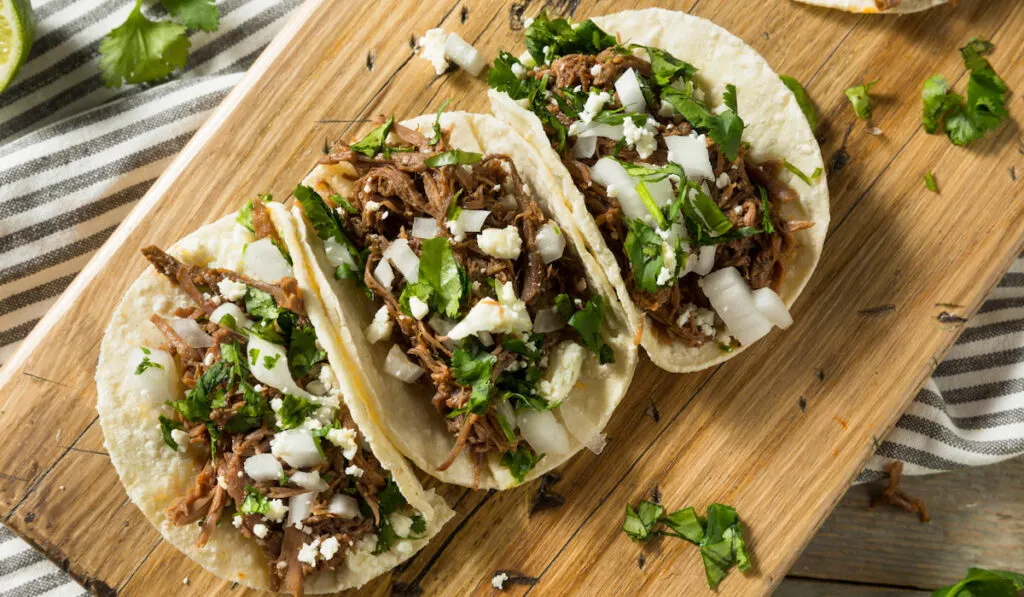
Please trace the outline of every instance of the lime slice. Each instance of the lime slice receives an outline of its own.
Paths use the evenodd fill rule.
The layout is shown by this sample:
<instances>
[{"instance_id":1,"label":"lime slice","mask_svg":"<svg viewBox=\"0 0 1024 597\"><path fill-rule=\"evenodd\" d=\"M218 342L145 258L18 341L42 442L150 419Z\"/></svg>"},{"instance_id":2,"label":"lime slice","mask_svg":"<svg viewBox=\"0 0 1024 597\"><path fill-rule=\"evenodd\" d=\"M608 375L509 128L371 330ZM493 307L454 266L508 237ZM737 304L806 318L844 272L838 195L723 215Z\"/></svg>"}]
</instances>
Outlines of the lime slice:
<instances>
[{"instance_id":1,"label":"lime slice","mask_svg":"<svg viewBox=\"0 0 1024 597\"><path fill-rule=\"evenodd\" d=\"M0 0L0 93L4 90L14 78L21 65L25 62L34 39L34 17L29 0Z\"/></svg>"}]
</instances>

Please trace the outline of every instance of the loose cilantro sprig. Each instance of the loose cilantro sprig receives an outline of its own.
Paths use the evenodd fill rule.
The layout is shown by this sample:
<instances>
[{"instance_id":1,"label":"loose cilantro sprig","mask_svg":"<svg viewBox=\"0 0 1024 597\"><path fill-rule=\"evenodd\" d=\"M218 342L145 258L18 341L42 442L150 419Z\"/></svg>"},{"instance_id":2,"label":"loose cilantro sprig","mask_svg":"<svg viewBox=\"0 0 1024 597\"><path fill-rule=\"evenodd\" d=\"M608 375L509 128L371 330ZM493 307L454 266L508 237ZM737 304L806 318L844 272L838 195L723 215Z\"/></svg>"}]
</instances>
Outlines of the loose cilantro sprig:
<instances>
[{"instance_id":1,"label":"loose cilantro sprig","mask_svg":"<svg viewBox=\"0 0 1024 597\"><path fill-rule=\"evenodd\" d=\"M277 411L277 415L280 421L279 426L279 430L285 430L297 427L318 410L319 405L311 402L306 398L288 394L283 396L281 408Z\"/></svg>"},{"instance_id":2,"label":"loose cilantro sprig","mask_svg":"<svg viewBox=\"0 0 1024 597\"><path fill-rule=\"evenodd\" d=\"M400 298L400 305L405 312L409 314L409 301L413 296L429 304L433 309L452 319L458 315L463 297L468 296L467 283L468 279L464 269L457 261L446 237L436 237L431 239L424 239L421 243L420 259L417 282L405 286Z\"/></svg>"},{"instance_id":3,"label":"loose cilantro sprig","mask_svg":"<svg viewBox=\"0 0 1024 597\"><path fill-rule=\"evenodd\" d=\"M633 541L644 542L655 536L671 536L691 542L699 547L708 583L715 590L734 565L743 573L751 569L751 562L742 535L742 525L734 508L720 504L709 504L704 518L700 517L692 507L666 514L664 507L659 504L644 500L636 508L626 505L623 530Z\"/></svg>"},{"instance_id":4,"label":"loose cilantro sprig","mask_svg":"<svg viewBox=\"0 0 1024 597\"><path fill-rule=\"evenodd\" d=\"M441 117L442 114L450 103L451 100L447 99L439 106L432 128L433 132L433 136L429 143L430 146L434 146L438 144L442 137L442 131L440 123Z\"/></svg>"},{"instance_id":5,"label":"loose cilantro sprig","mask_svg":"<svg viewBox=\"0 0 1024 597\"><path fill-rule=\"evenodd\" d=\"M845 93L851 103L857 117L863 120L869 120L872 116L872 110L871 99L869 93L870 89L878 83L878 80L846 89Z\"/></svg>"},{"instance_id":6,"label":"loose cilantro sprig","mask_svg":"<svg viewBox=\"0 0 1024 597\"><path fill-rule=\"evenodd\" d=\"M219 26L219 11L212 0L160 0L172 16L180 19L180 24L170 20L152 21L142 13L142 0L136 0L135 4L124 23L109 32L100 45L100 67L104 84L109 87L120 87L123 83L136 84L152 81L166 77L176 70L184 68L187 61L190 42L186 34L190 30L216 31Z\"/></svg>"},{"instance_id":7,"label":"loose cilantro sprig","mask_svg":"<svg viewBox=\"0 0 1024 597\"><path fill-rule=\"evenodd\" d=\"M355 280L357 285L366 286L363 282L363 273L365 266L366 256L365 252L359 250L346 233L341 217L336 211L331 209L315 190L303 185L298 185L292 194L299 203L304 214L316 231L318 237L325 241L331 239L347 251L350 263L343 263L337 266L335 273L335 278L341 280ZM355 212L355 208L345 200L339 197L341 204L346 211L351 214Z\"/></svg>"},{"instance_id":8,"label":"loose cilantro sprig","mask_svg":"<svg viewBox=\"0 0 1024 597\"><path fill-rule=\"evenodd\" d=\"M993 130L1010 117L1006 107L1007 85L996 73L985 57L994 50L994 45L985 39L974 38L960 50L965 65L970 72L966 101L961 95L950 90L948 81L942 75L934 75L925 81L922 88L923 122L926 132L934 133L942 126L948 137L955 145L964 146L983 137L988 132Z\"/></svg>"},{"instance_id":9,"label":"loose cilantro sprig","mask_svg":"<svg viewBox=\"0 0 1024 597\"><path fill-rule=\"evenodd\" d=\"M1017 597L1024 589L1024 575L1008 571L994 570L988 570L980 568L970 568L965 578L953 585L939 589L932 593L932 597Z\"/></svg>"}]
</instances>

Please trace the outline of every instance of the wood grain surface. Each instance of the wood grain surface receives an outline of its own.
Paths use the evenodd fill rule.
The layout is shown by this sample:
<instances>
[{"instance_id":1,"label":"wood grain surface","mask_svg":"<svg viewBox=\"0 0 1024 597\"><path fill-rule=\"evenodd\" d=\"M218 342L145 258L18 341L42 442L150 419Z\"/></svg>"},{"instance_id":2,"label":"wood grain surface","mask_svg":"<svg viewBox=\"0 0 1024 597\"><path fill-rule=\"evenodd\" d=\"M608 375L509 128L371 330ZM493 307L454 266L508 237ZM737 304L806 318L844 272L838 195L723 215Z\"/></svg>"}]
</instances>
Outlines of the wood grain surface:
<instances>
[{"instance_id":1,"label":"wood grain surface","mask_svg":"<svg viewBox=\"0 0 1024 597\"><path fill-rule=\"evenodd\" d=\"M1018 128L1009 125L967 150L921 131L919 85L929 74L944 73L962 90L966 80L957 48L975 34L991 38L998 48L991 61L1013 90L1024 89L1024 4L1016 0L967 0L908 18L835 13L782 0L677 0L657 3L713 20L745 39L777 69L806 83L825 120L819 129L832 192L832 223L821 266L794 309L795 325L784 333L775 333L724 366L697 374L673 377L643 361L631 389L607 430L611 441L603 455L582 454L565 466L552 490L565 498L563 506L529 515L537 484L502 493L475 493L450 487L439 488L459 514L429 546L408 563L364 588L363 594L488 594L494 570L513 570L536 583L511 585L512 594L706 594L696 550L680 542L631 543L620 531L623 507L658 489L668 507L725 502L736 506L747 525L756 571L746 576L734 573L720 586L721 595L764 595L776 586L848 487L872 449L962 329L936 320L944 309L969 317L1020 250L1024 229L1024 155ZM99 594L171 595L251 594L213 577L163 542L127 498L106 456L94 408L93 374L99 341L112 307L145 265L137 250L145 243L167 244L261 191L284 197L315 161L326 140L366 128L358 121L379 113L406 116L432 111L444 99L453 99L453 109L487 111L485 84L461 71L440 77L410 49L415 37L434 26L457 32L490 57L500 48L521 50L521 18L547 9L579 18L656 3L622 0L497 1L309 0L78 277L0 373L0 508L4 521ZM875 122L883 134L871 135L848 107L843 88L877 78ZM934 169L942 194L926 192L921 175ZM1021 123L1024 103L1012 95L1011 115Z\"/></svg>"}]
</instances>

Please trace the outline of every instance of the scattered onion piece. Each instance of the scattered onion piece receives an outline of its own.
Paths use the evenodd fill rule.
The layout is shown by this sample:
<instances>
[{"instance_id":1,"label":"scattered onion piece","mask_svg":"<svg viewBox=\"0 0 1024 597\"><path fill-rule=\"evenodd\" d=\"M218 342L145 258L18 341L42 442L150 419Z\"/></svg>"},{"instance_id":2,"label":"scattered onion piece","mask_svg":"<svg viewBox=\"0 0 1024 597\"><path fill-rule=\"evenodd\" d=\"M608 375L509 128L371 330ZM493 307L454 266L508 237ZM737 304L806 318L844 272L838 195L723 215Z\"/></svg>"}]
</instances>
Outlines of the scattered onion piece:
<instances>
[{"instance_id":1,"label":"scattered onion piece","mask_svg":"<svg viewBox=\"0 0 1024 597\"><path fill-rule=\"evenodd\" d=\"M195 320L188 318L173 318L167 321L170 326L181 339L189 346L195 348L204 348L213 346L213 338L203 330Z\"/></svg>"},{"instance_id":2,"label":"scattered onion piece","mask_svg":"<svg viewBox=\"0 0 1024 597\"><path fill-rule=\"evenodd\" d=\"M385 359L384 367L386 372L396 378L408 383L414 383L424 373L423 369L410 361L402 350L396 345L392 345Z\"/></svg>"},{"instance_id":3,"label":"scattered onion piece","mask_svg":"<svg viewBox=\"0 0 1024 597\"><path fill-rule=\"evenodd\" d=\"M792 325L793 320L785 304L779 296L769 286L753 291L755 307L774 325L782 329L786 329Z\"/></svg>"},{"instance_id":4,"label":"scattered onion piece","mask_svg":"<svg viewBox=\"0 0 1024 597\"><path fill-rule=\"evenodd\" d=\"M712 307L728 328L729 332L739 340L742 345L749 346L770 332L772 325L756 307L753 294L749 286L735 267L728 267L711 273L701 279L701 286Z\"/></svg>"},{"instance_id":5,"label":"scattered onion piece","mask_svg":"<svg viewBox=\"0 0 1024 597\"><path fill-rule=\"evenodd\" d=\"M630 68L618 78L615 83L615 88L626 113L637 113L644 114L646 111L646 105L643 93L634 69Z\"/></svg>"},{"instance_id":6,"label":"scattered onion piece","mask_svg":"<svg viewBox=\"0 0 1024 597\"><path fill-rule=\"evenodd\" d=\"M468 72L475 77L478 76L486 64L486 60L480 52L473 46L464 40L457 33L450 33L445 44L445 54L453 62Z\"/></svg>"}]
</instances>

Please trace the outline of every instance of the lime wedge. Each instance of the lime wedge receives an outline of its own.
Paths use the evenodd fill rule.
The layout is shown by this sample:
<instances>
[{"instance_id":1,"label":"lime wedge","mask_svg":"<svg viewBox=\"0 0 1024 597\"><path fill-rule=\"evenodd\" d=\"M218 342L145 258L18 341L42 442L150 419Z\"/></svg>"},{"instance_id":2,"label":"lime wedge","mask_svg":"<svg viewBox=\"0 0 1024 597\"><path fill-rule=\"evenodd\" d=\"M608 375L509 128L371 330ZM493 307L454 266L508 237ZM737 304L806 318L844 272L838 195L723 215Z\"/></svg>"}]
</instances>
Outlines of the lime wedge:
<instances>
[{"instance_id":1,"label":"lime wedge","mask_svg":"<svg viewBox=\"0 0 1024 597\"><path fill-rule=\"evenodd\" d=\"M4 90L15 77L21 65L25 62L34 39L34 17L29 0L0 0L0 93Z\"/></svg>"}]
</instances>

